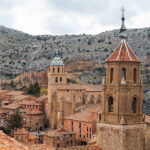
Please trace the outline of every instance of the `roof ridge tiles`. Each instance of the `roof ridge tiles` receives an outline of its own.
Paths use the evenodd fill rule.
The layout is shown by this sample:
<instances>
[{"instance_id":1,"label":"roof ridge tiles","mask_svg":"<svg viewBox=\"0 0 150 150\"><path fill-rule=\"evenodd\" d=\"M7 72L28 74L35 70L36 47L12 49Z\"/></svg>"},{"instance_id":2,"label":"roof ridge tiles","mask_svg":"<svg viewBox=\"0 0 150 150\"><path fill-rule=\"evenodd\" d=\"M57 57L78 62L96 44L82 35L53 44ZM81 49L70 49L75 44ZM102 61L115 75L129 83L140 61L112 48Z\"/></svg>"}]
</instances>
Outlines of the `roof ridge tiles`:
<instances>
[{"instance_id":1,"label":"roof ridge tiles","mask_svg":"<svg viewBox=\"0 0 150 150\"><path fill-rule=\"evenodd\" d=\"M141 61L135 54L132 49L131 49L129 45L125 39L122 39L118 46L117 47L114 51L110 56L110 57L107 58L105 62L136 62L140 63Z\"/></svg>"}]
</instances>

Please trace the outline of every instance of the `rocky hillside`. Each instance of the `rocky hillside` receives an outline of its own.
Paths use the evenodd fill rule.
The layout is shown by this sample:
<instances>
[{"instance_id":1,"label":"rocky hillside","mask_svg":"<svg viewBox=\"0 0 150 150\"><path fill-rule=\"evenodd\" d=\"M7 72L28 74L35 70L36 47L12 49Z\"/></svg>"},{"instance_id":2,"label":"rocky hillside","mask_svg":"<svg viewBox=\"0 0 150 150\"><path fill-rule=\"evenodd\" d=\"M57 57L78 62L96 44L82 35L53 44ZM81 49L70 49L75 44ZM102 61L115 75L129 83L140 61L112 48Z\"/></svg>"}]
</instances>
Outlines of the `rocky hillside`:
<instances>
[{"instance_id":1,"label":"rocky hillside","mask_svg":"<svg viewBox=\"0 0 150 150\"><path fill-rule=\"evenodd\" d=\"M24 72L28 72L33 71L40 72L48 69L50 63L52 59L58 51L65 63L67 68L68 72L75 72L79 75L79 79L87 83L97 84L101 83L102 78L105 74L104 64L104 60L112 53L115 48L119 43L120 39L118 37L118 30L107 31L96 35L84 35L86 34L78 35L68 35L60 36L42 35L34 36L15 30L0 26L0 79L11 79ZM127 30L128 42L137 56L143 61L141 68L142 78L145 85L144 92L148 94L145 104L149 102L149 104L144 106L145 112L149 112L150 101L150 96L148 92L150 91L150 28L145 28L141 29L131 29Z\"/></svg>"},{"instance_id":2,"label":"rocky hillside","mask_svg":"<svg viewBox=\"0 0 150 150\"><path fill-rule=\"evenodd\" d=\"M8 78L12 78L19 74L22 74L23 72L27 72L31 70L36 70L37 72L42 71L47 69L49 65L51 60L54 56L58 49L61 56L62 56L66 64L68 65L71 63L75 65L72 71L87 71L91 68L85 67L79 67L79 64L86 60L90 64L92 61L92 68L96 65L96 67L103 65L104 61L113 51L115 47L116 47L120 40L118 37L118 30L115 30L94 35L73 35L55 36L47 35L37 36L33 36L11 29L5 28L7 27L0 26L0 67L1 77L6 79ZM150 59L150 28L146 28L144 29L131 29L127 31L128 37L128 41L131 46L136 54L143 60L144 56ZM144 63L144 65L150 65L149 63L147 64Z\"/></svg>"}]
</instances>

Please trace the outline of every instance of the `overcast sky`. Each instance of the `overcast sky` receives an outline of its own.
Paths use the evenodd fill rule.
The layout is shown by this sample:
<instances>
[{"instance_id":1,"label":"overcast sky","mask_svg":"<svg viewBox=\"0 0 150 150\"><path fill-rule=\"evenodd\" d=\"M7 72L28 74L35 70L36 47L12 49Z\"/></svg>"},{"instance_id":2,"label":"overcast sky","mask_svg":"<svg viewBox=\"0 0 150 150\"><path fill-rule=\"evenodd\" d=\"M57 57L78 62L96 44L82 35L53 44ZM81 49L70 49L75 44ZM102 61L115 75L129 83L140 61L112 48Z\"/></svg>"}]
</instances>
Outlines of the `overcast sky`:
<instances>
[{"instance_id":1,"label":"overcast sky","mask_svg":"<svg viewBox=\"0 0 150 150\"><path fill-rule=\"evenodd\" d=\"M150 27L150 0L0 0L0 24L4 26L12 28L31 34L35 35L40 34L54 34L52 35L60 34L58 35L65 34L84 34L82 33L91 34L97 34L104 31L120 28L121 20L120 22L121 12L120 10L123 5L126 10L125 14L126 18L126 22L125 23L127 28L135 28Z\"/></svg>"}]
</instances>

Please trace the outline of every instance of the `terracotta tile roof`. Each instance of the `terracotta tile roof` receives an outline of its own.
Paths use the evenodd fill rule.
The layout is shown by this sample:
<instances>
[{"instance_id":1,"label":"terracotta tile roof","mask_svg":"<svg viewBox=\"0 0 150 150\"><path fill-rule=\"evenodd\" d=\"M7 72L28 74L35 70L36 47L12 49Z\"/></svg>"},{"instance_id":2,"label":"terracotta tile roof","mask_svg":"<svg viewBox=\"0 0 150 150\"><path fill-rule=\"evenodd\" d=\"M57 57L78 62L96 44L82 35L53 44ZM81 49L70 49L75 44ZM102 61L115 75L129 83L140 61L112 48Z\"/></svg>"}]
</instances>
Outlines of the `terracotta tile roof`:
<instances>
[{"instance_id":1,"label":"terracotta tile roof","mask_svg":"<svg viewBox=\"0 0 150 150\"><path fill-rule=\"evenodd\" d=\"M55 150L49 146L42 144L31 145L27 144L29 145L24 145L20 143L14 139L8 136L1 131L0 132L0 150Z\"/></svg>"},{"instance_id":2,"label":"terracotta tile roof","mask_svg":"<svg viewBox=\"0 0 150 150\"><path fill-rule=\"evenodd\" d=\"M20 104L25 105L43 105L34 100L22 100L24 101L20 102Z\"/></svg>"},{"instance_id":3,"label":"terracotta tile roof","mask_svg":"<svg viewBox=\"0 0 150 150\"><path fill-rule=\"evenodd\" d=\"M0 150L32 150L30 149L26 146L25 146L22 144L18 142L12 138L8 136L1 131L0 132Z\"/></svg>"},{"instance_id":4,"label":"terracotta tile roof","mask_svg":"<svg viewBox=\"0 0 150 150\"><path fill-rule=\"evenodd\" d=\"M29 111L31 110L26 110L26 114L35 115L39 114L37 115L41 114L45 114L44 113L43 111L35 110Z\"/></svg>"},{"instance_id":5,"label":"terracotta tile roof","mask_svg":"<svg viewBox=\"0 0 150 150\"><path fill-rule=\"evenodd\" d=\"M45 133L45 135L52 137L59 137L65 135L76 134L73 132L66 131L62 129L63 130L56 130L50 131Z\"/></svg>"},{"instance_id":6,"label":"terracotta tile roof","mask_svg":"<svg viewBox=\"0 0 150 150\"><path fill-rule=\"evenodd\" d=\"M14 135L15 133L15 135L18 134L23 134L30 133L24 128L20 128L22 129L17 129L17 131L15 131Z\"/></svg>"},{"instance_id":7,"label":"terracotta tile roof","mask_svg":"<svg viewBox=\"0 0 150 150\"><path fill-rule=\"evenodd\" d=\"M122 39L120 43L112 54L105 62L117 62L115 61L119 62L117 61L122 62L122 61L125 62L123 61L128 62L136 62L140 63L141 62L139 58L137 58L137 57L132 50L125 39Z\"/></svg>"},{"instance_id":8,"label":"terracotta tile roof","mask_svg":"<svg viewBox=\"0 0 150 150\"><path fill-rule=\"evenodd\" d=\"M15 95L13 96L18 95L23 95L25 93L21 91L12 91L6 95Z\"/></svg>"},{"instance_id":9,"label":"terracotta tile roof","mask_svg":"<svg viewBox=\"0 0 150 150\"><path fill-rule=\"evenodd\" d=\"M13 103L8 105L3 106L3 109L6 109L15 110L21 106L17 103Z\"/></svg>"},{"instance_id":10,"label":"terracotta tile roof","mask_svg":"<svg viewBox=\"0 0 150 150\"><path fill-rule=\"evenodd\" d=\"M84 85L80 84L69 84L67 85L62 85L58 87L58 90L80 90L93 91L101 91L101 86L99 85L86 85L82 84Z\"/></svg>"},{"instance_id":11,"label":"terracotta tile roof","mask_svg":"<svg viewBox=\"0 0 150 150\"><path fill-rule=\"evenodd\" d=\"M6 90L0 90L0 94L3 93L5 93L6 91L6 93L10 91Z\"/></svg>"},{"instance_id":12,"label":"terracotta tile roof","mask_svg":"<svg viewBox=\"0 0 150 150\"><path fill-rule=\"evenodd\" d=\"M55 150L55 148L53 148L50 146L43 144L34 144L36 145L31 145L28 147L34 150Z\"/></svg>"},{"instance_id":13,"label":"terracotta tile roof","mask_svg":"<svg viewBox=\"0 0 150 150\"><path fill-rule=\"evenodd\" d=\"M16 96L12 98L12 100L19 101L23 100L28 98L35 99L33 96L27 95L16 95Z\"/></svg>"},{"instance_id":14,"label":"terracotta tile roof","mask_svg":"<svg viewBox=\"0 0 150 150\"><path fill-rule=\"evenodd\" d=\"M39 98L35 99L40 102L44 102L43 101L48 99L48 96L46 95L42 95L44 96L40 96Z\"/></svg>"},{"instance_id":15,"label":"terracotta tile roof","mask_svg":"<svg viewBox=\"0 0 150 150\"><path fill-rule=\"evenodd\" d=\"M83 121L88 122L92 122L97 120L94 118L90 118L90 113L100 113L102 110L100 106L98 106L94 108L87 108L84 110L78 113L74 114L64 117L65 119L74 120Z\"/></svg>"}]
</instances>

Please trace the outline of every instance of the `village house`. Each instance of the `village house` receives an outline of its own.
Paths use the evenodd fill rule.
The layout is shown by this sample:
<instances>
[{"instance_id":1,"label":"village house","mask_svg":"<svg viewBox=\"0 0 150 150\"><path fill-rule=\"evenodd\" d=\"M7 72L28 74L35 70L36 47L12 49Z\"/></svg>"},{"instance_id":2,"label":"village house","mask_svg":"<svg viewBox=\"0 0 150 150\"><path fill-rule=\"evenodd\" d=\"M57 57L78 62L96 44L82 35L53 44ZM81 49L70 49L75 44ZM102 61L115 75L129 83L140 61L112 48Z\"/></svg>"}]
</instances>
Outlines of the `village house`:
<instances>
[{"instance_id":1,"label":"village house","mask_svg":"<svg viewBox=\"0 0 150 150\"><path fill-rule=\"evenodd\" d=\"M1 107L2 103L1 105L3 99L5 99L6 95L11 91L5 90L0 90L0 109Z\"/></svg>"},{"instance_id":2,"label":"village house","mask_svg":"<svg viewBox=\"0 0 150 150\"><path fill-rule=\"evenodd\" d=\"M14 132L14 139L15 139L20 142L22 143L33 144L38 144L39 138L38 140L38 136L36 136L30 133L26 130L23 128L21 129L16 129L18 130Z\"/></svg>"},{"instance_id":3,"label":"village house","mask_svg":"<svg viewBox=\"0 0 150 150\"><path fill-rule=\"evenodd\" d=\"M78 113L67 116L64 119L64 128L66 131L75 132L76 134L76 140L78 144L85 145L91 140L93 134L96 134L96 127L98 116L99 112L100 114L101 109L100 105L97 105L92 108L87 108L82 111Z\"/></svg>"},{"instance_id":4,"label":"village house","mask_svg":"<svg viewBox=\"0 0 150 150\"><path fill-rule=\"evenodd\" d=\"M8 93L7 93L5 97L2 101L2 104L0 114L0 125L4 127L7 127L7 121L10 116L11 115L16 112L17 108L23 118L23 127L30 131L37 131L44 130L45 126L45 116L44 107L44 103L47 99L47 96L44 95L44 96L37 98L34 97L30 95L24 95L24 93L20 91L12 91Z\"/></svg>"},{"instance_id":5,"label":"village house","mask_svg":"<svg viewBox=\"0 0 150 150\"><path fill-rule=\"evenodd\" d=\"M54 148L68 147L72 147L76 145L76 134L73 132L66 131L63 129L57 129L59 130L55 130L47 132L44 134L43 143L44 144L48 145Z\"/></svg>"}]
</instances>

